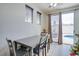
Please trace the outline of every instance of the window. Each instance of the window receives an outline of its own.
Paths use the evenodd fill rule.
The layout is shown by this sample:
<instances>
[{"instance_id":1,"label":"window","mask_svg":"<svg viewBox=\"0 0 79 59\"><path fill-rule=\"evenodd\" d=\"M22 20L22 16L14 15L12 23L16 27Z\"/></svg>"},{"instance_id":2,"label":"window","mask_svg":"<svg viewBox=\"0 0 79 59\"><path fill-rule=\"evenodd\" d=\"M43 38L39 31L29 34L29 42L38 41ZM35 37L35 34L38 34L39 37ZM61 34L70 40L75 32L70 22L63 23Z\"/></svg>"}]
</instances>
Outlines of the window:
<instances>
[{"instance_id":1,"label":"window","mask_svg":"<svg viewBox=\"0 0 79 59\"><path fill-rule=\"evenodd\" d=\"M25 5L26 11L26 15L25 22L32 23L33 21L33 9L27 5Z\"/></svg>"},{"instance_id":2,"label":"window","mask_svg":"<svg viewBox=\"0 0 79 59\"><path fill-rule=\"evenodd\" d=\"M63 18L62 23L65 24L73 24L74 22L74 13L65 13L67 14L62 14L62 20Z\"/></svg>"},{"instance_id":3,"label":"window","mask_svg":"<svg viewBox=\"0 0 79 59\"><path fill-rule=\"evenodd\" d=\"M37 22L35 23L40 24L41 24L41 13L39 12L37 12Z\"/></svg>"}]
</instances>

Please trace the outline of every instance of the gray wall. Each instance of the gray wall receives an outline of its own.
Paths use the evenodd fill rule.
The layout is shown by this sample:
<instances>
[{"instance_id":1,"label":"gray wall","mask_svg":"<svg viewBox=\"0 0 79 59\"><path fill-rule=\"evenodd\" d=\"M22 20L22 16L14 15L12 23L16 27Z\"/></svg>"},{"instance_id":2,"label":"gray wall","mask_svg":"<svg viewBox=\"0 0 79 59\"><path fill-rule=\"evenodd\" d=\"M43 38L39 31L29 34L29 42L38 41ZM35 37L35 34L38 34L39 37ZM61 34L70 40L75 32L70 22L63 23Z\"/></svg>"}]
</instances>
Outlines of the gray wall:
<instances>
[{"instance_id":1,"label":"gray wall","mask_svg":"<svg viewBox=\"0 0 79 59\"><path fill-rule=\"evenodd\" d=\"M6 37L10 38L14 38L12 39L17 38L21 38L28 37L36 35L39 35L41 30L41 25L38 25L35 23L36 19L36 14L37 10L40 10L34 7L34 13L33 11L34 15L33 14L34 18L33 19L34 23L33 24L27 23L25 21L25 16L26 18L25 14L26 10L25 9L25 4L20 3L22 4L17 3L19 4L14 3L16 4L10 4L12 3L8 4L7 3L3 4L0 4L0 52L2 48L3 50L3 47L6 51L6 47L9 47L7 46ZM1 52L0 54L1 56ZM4 53L4 50L3 51Z\"/></svg>"}]
</instances>

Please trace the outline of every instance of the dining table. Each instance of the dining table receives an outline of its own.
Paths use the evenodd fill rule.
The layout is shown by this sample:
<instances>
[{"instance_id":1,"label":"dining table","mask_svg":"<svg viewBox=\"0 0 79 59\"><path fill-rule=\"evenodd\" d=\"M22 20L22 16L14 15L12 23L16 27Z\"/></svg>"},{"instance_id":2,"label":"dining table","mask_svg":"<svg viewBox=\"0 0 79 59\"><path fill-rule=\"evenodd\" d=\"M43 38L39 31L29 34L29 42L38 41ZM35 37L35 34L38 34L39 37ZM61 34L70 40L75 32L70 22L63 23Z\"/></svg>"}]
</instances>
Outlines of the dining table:
<instances>
[{"instance_id":1,"label":"dining table","mask_svg":"<svg viewBox=\"0 0 79 59\"><path fill-rule=\"evenodd\" d=\"M30 51L30 56L33 56L33 48L34 48L39 44L40 40L40 37L42 36L31 36L33 37L24 38L17 40L15 40L17 43L25 45L29 48L30 48L30 50L29 53Z\"/></svg>"},{"instance_id":2,"label":"dining table","mask_svg":"<svg viewBox=\"0 0 79 59\"><path fill-rule=\"evenodd\" d=\"M31 54L28 56L33 56L33 48L34 48L39 44L41 36L39 35L34 35L36 36L26 37L22 38L24 37L19 38L17 37L7 37L9 41L10 39L13 43L15 40L16 44L15 42L15 48L17 48L17 44L21 44L26 46L30 49L29 53Z\"/></svg>"}]
</instances>

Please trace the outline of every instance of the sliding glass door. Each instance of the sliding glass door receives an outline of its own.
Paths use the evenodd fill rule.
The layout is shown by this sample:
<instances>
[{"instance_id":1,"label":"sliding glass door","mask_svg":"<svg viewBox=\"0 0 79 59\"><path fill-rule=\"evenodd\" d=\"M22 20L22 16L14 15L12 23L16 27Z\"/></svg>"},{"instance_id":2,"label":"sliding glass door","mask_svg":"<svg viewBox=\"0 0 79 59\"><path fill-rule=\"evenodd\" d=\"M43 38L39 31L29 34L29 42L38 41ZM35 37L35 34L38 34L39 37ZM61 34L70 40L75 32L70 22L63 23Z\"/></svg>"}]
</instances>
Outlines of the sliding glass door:
<instances>
[{"instance_id":1,"label":"sliding glass door","mask_svg":"<svg viewBox=\"0 0 79 59\"><path fill-rule=\"evenodd\" d=\"M73 12L71 13L63 13L62 16L62 33L63 31L62 35L63 33L62 39L63 37L63 43L69 44L73 44L73 39L74 35L73 37L74 25L74 13Z\"/></svg>"},{"instance_id":2,"label":"sliding glass door","mask_svg":"<svg viewBox=\"0 0 79 59\"><path fill-rule=\"evenodd\" d=\"M74 12L69 12L71 13L67 12L69 13L60 13L55 15L51 15L51 30L52 40L53 42L64 43L69 44L73 44L74 36L73 37L74 33L73 35L74 27Z\"/></svg>"},{"instance_id":3,"label":"sliding glass door","mask_svg":"<svg viewBox=\"0 0 79 59\"><path fill-rule=\"evenodd\" d=\"M59 29L58 31L59 27L59 15L51 15L51 30L52 34L51 32L52 36L52 41L54 42L58 42L58 37Z\"/></svg>"}]
</instances>

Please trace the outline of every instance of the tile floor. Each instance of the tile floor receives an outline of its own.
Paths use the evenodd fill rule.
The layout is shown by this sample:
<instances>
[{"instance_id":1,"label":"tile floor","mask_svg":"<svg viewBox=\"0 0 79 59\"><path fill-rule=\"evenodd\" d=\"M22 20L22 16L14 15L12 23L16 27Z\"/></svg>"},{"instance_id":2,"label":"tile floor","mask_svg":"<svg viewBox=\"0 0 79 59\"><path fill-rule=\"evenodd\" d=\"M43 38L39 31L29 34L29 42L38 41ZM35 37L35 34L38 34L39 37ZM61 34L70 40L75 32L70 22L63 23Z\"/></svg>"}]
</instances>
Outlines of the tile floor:
<instances>
[{"instance_id":1,"label":"tile floor","mask_svg":"<svg viewBox=\"0 0 79 59\"><path fill-rule=\"evenodd\" d=\"M58 45L58 43L51 43L49 53L48 51L47 56L69 56L71 45L68 45L64 44Z\"/></svg>"}]
</instances>

